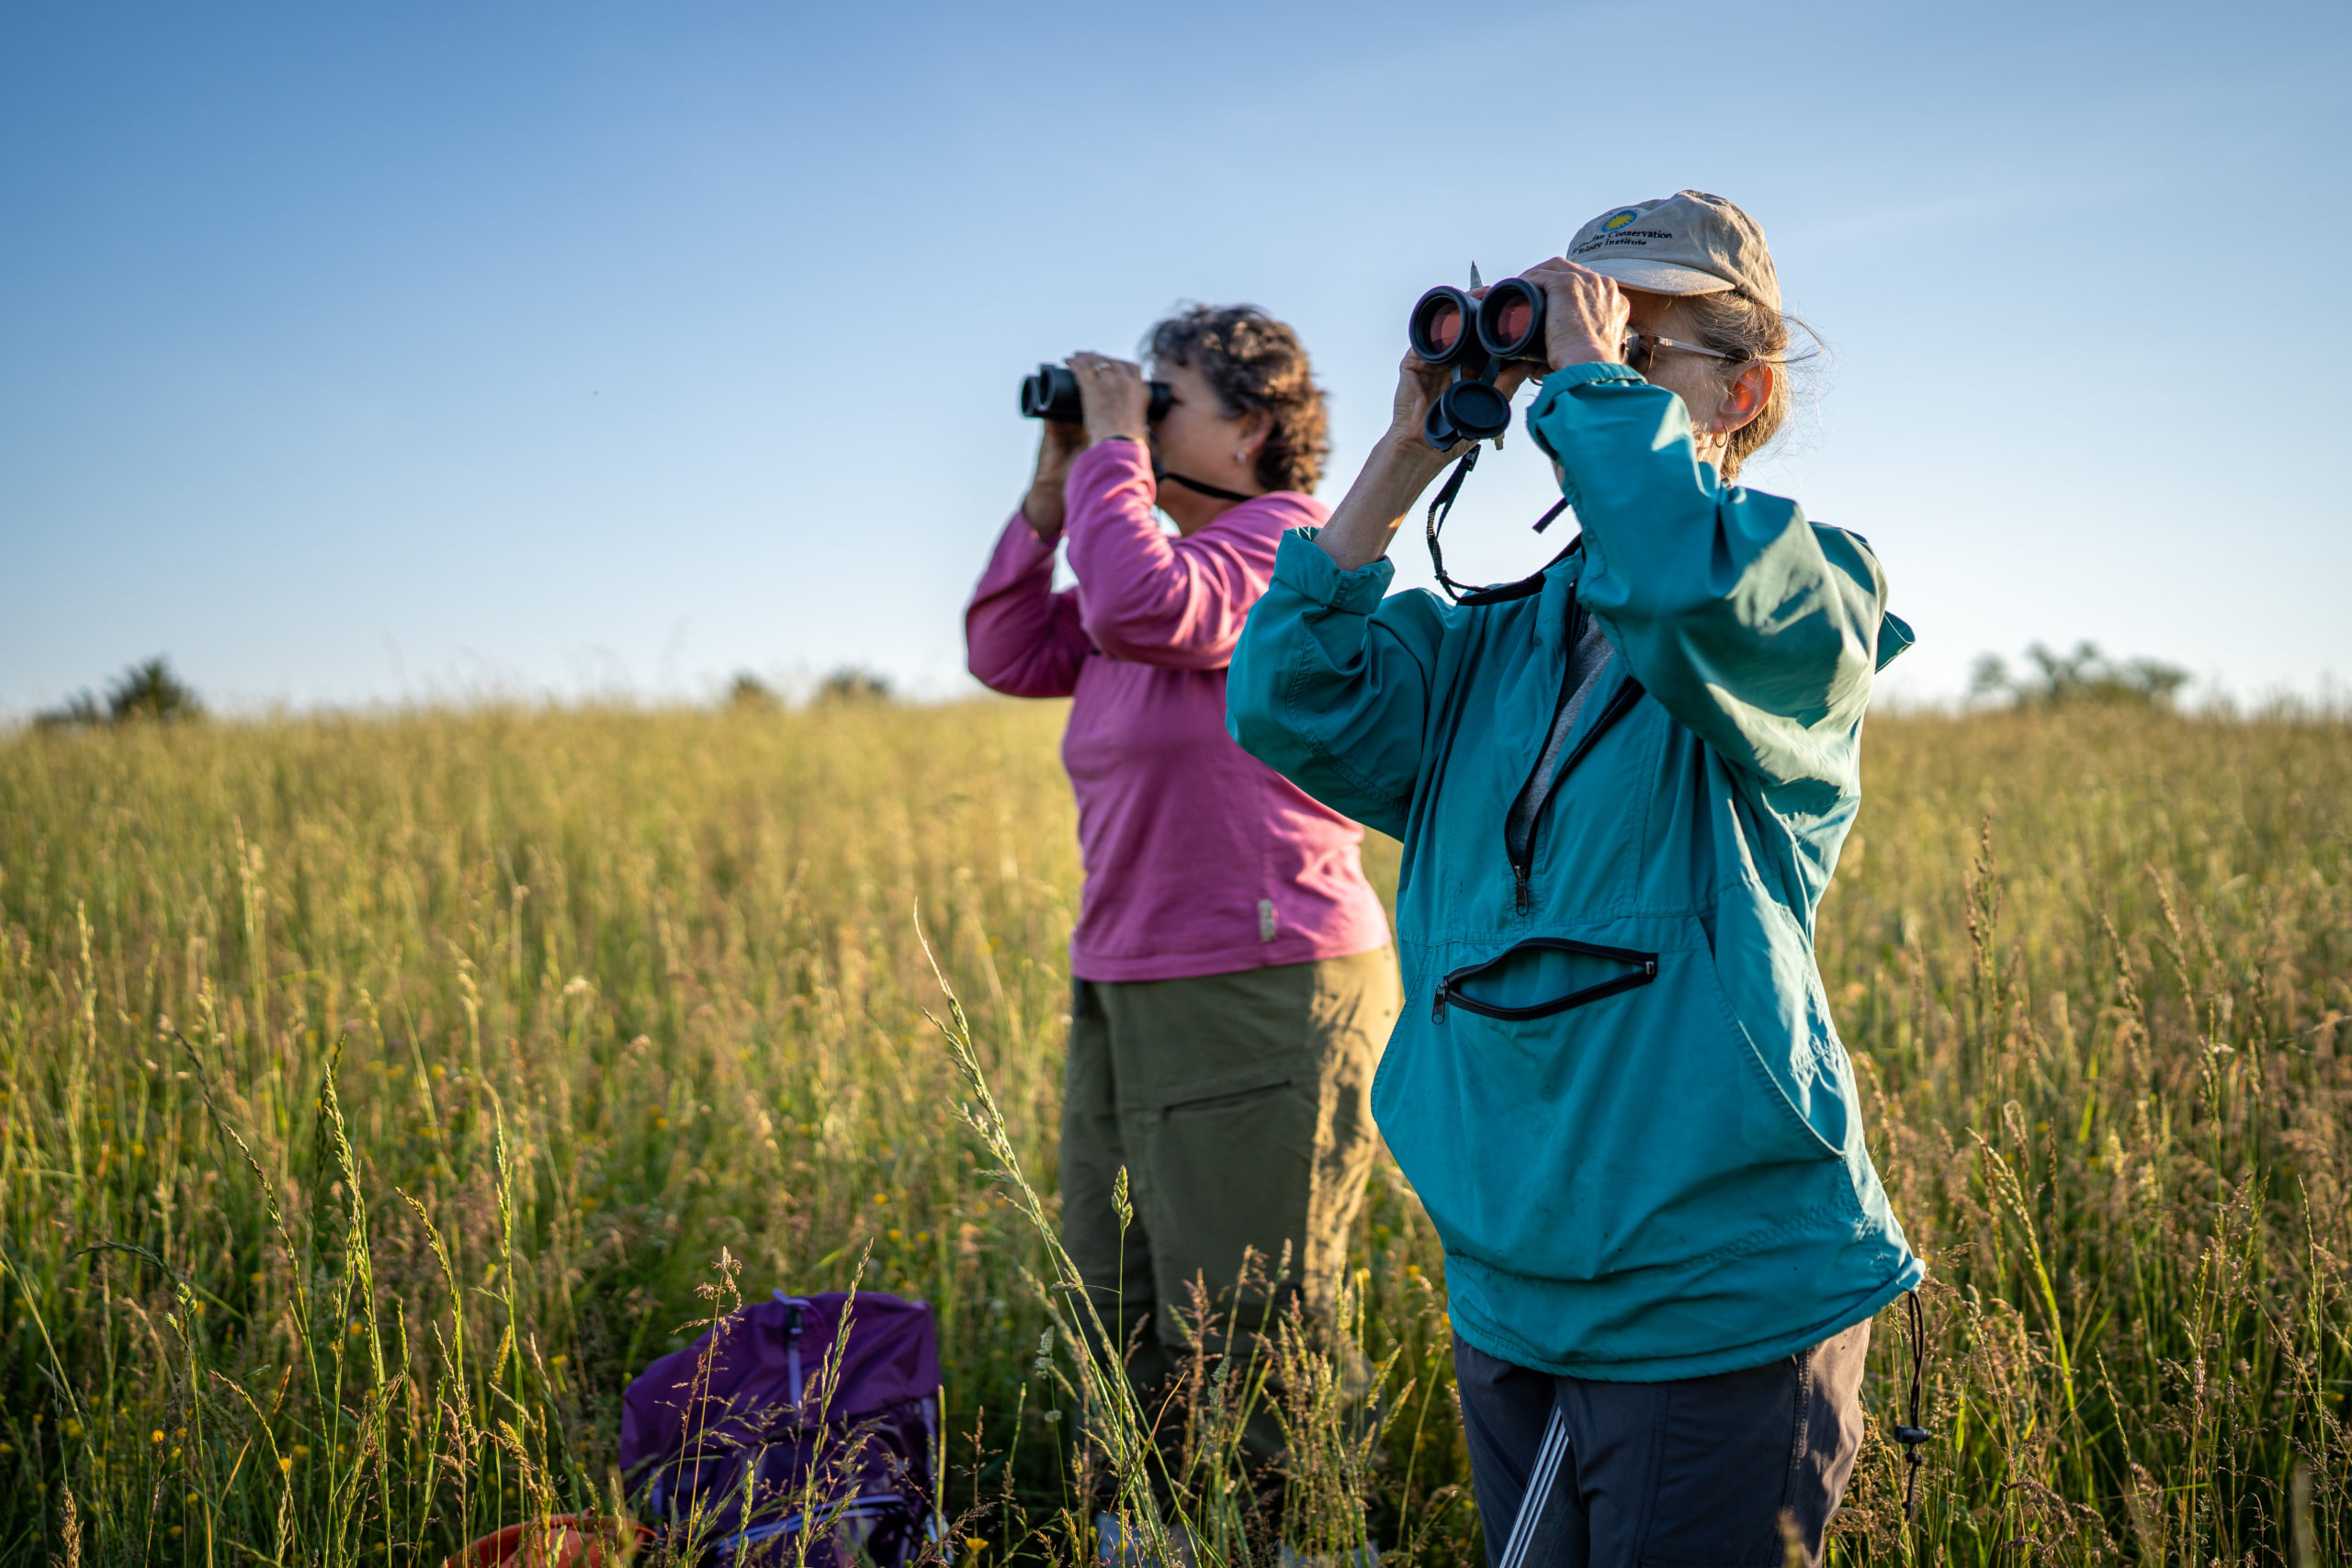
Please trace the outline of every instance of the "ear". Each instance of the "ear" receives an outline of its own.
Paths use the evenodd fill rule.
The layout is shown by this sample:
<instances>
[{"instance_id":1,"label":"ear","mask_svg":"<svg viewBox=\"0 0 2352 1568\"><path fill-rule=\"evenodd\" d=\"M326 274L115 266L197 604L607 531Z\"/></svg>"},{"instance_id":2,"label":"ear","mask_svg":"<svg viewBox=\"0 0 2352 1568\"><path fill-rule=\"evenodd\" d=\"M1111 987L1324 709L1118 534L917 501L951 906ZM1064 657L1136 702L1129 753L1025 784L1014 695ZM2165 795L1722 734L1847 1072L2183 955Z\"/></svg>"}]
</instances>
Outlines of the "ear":
<instances>
[{"instance_id":1,"label":"ear","mask_svg":"<svg viewBox=\"0 0 2352 1568\"><path fill-rule=\"evenodd\" d=\"M1272 413L1263 408L1248 410L1241 421L1240 438L1245 444L1255 446L1270 436L1274 423Z\"/></svg>"},{"instance_id":2,"label":"ear","mask_svg":"<svg viewBox=\"0 0 2352 1568\"><path fill-rule=\"evenodd\" d=\"M1744 366L1731 381L1715 412L1713 423L1718 434L1727 436L1755 420L1764 410L1774 388L1777 370L1773 365L1759 361Z\"/></svg>"}]
</instances>

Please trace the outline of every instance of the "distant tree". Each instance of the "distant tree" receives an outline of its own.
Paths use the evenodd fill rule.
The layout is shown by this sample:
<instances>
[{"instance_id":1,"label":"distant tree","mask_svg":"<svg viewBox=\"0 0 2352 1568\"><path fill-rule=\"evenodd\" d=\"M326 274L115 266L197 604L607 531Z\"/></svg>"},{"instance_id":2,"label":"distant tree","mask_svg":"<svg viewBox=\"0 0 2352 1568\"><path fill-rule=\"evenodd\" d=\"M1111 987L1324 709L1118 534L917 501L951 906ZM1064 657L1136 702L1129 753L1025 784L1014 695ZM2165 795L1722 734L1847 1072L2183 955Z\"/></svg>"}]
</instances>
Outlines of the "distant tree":
<instances>
[{"instance_id":1,"label":"distant tree","mask_svg":"<svg viewBox=\"0 0 2352 1568\"><path fill-rule=\"evenodd\" d=\"M88 728L101 724L119 725L143 719L168 722L202 717L202 705L194 691L174 675L165 658L159 656L130 666L108 687L102 708L97 699L85 690L57 707L36 714L35 726L41 728Z\"/></svg>"},{"instance_id":2,"label":"distant tree","mask_svg":"<svg viewBox=\"0 0 2352 1568\"><path fill-rule=\"evenodd\" d=\"M857 667L842 667L827 675L819 685L817 695L818 701L831 703L854 702L888 702L893 696L892 682L888 676Z\"/></svg>"},{"instance_id":3,"label":"distant tree","mask_svg":"<svg viewBox=\"0 0 2352 1568\"><path fill-rule=\"evenodd\" d=\"M1971 700L2005 700L2018 705L2052 705L2082 703L2170 706L2190 678L2188 671L2144 656L2120 661L2107 658L2094 642L2083 641L2071 653L2061 654L2038 642L2030 647L2025 657L2033 669L2022 676L2013 676L2005 660L1990 652L1980 657L1973 667L1969 693Z\"/></svg>"},{"instance_id":4,"label":"distant tree","mask_svg":"<svg viewBox=\"0 0 2352 1568\"><path fill-rule=\"evenodd\" d=\"M726 701L730 707L772 711L782 706L782 698L766 682L749 671L737 672L731 681Z\"/></svg>"},{"instance_id":5,"label":"distant tree","mask_svg":"<svg viewBox=\"0 0 2352 1568\"><path fill-rule=\"evenodd\" d=\"M165 721L200 717L203 710L195 692L175 677L164 658L159 656L130 667L109 690L107 698L109 721L118 724L141 718Z\"/></svg>"}]
</instances>

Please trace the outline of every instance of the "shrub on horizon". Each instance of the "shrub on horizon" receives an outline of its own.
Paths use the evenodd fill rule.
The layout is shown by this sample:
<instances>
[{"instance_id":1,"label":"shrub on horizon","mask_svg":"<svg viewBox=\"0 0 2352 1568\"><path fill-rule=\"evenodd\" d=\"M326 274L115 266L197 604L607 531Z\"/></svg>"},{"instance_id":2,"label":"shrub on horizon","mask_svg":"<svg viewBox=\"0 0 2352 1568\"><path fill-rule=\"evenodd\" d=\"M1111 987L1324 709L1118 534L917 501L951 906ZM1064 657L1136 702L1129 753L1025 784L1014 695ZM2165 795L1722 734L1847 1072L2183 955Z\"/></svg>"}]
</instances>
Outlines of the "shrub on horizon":
<instances>
[{"instance_id":1,"label":"shrub on horizon","mask_svg":"<svg viewBox=\"0 0 2352 1568\"><path fill-rule=\"evenodd\" d=\"M726 705L732 708L769 711L779 709L784 705L782 697L769 683L750 671L741 671L732 678L726 697Z\"/></svg>"},{"instance_id":2,"label":"shrub on horizon","mask_svg":"<svg viewBox=\"0 0 2352 1568\"><path fill-rule=\"evenodd\" d=\"M2084 640L2070 654L2060 654L2038 641L2027 649L2027 658L2035 670L2014 677L2002 657L1989 652L1979 657L1973 670L1969 691L1970 701L2005 701L2015 706L2050 705L2083 702L2171 707L2191 677L2187 670L2142 656L2123 660L2109 660L2092 641Z\"/></svg>"},{"instance_id":3,"label":"shrub on horizon","mask_svg":"<svg viewBox=\"0 0 2352 1568\"><path fill-rule=\"evenodd\" d=\"M103 725L118 726L141 719L165 722L202 718L204 710L195 692L173 673L165 657L157 656L130 666L108 688L103 705L86 690L56 707L36 714L34 727L44 729L88 728Z\"/></svg>"},{"instance_id":4,"label":"shrub on horizon","mask_svg":"<svg viewBox=\"0 0 2352 1568\"><path fill-rule=\"evenodd\" d=\"M821 703L860 702L888 702L894 697L893 685L888 676L854 666L844 666L827 675L819 685L815 697Z\"/></svg>"}]
</instances>

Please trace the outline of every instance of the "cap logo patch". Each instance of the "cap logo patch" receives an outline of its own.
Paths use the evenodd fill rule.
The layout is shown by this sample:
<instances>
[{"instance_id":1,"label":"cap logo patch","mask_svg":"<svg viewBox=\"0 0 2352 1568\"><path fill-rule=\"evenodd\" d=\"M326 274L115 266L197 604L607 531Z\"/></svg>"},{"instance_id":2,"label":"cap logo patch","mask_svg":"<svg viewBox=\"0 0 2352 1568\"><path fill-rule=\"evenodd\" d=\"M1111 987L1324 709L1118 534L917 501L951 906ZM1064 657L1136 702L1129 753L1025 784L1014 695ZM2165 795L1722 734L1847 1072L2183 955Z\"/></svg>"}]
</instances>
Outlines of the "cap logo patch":
<instances>
[{"instance_id":1,"label":"cap logo patch","mask_svg":"<svg viewBox=\"0 0 2352 1568\"><path fill-rule=\"evenodd\" d=\"M1600 231L1604 233L1614 233L1634 221L1639 215L1635 209L1622 209L1611 215L1600 222Z\"/></svg>"}]
</instances>

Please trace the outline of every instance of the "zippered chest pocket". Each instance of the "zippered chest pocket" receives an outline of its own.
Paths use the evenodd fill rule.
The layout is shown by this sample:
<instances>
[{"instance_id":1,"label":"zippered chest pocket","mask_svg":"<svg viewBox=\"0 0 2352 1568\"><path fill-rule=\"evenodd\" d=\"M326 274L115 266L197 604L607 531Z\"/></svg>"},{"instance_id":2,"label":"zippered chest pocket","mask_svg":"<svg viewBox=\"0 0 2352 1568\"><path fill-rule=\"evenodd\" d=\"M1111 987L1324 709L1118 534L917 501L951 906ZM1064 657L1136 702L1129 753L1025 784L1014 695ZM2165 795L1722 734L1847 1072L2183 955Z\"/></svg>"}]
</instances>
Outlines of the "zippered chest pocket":
<instances>
[{"instance_id":1,"label":"zippered chest pocket","mask_svg":"<svg viewBox=\"0 0 2352 1568\"><path fill-rule=\"evenodd\" d=\"M1449 1003L1482 1016L1507 1021L1525 1021L1556 1015L1654 982L1658 973L1658 953L1554 937L1532 937L1513 944L1490 959L1454 969L1442 977L1434 989L1431 1021L1442 1024ZM1497 986L1513 967L1550 972L1526 976L1511 991L1522 999L1507 999L1497 992ZM1544 965L1527 962L1554 953L1570 961ZM1468 987L1480 980L1485 996L1473 995ZM1527 981L1535 981L1532 996Z\"/></svg>"}]
</instances>

